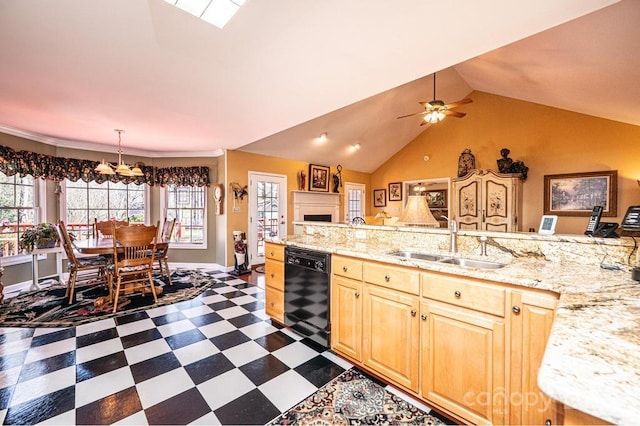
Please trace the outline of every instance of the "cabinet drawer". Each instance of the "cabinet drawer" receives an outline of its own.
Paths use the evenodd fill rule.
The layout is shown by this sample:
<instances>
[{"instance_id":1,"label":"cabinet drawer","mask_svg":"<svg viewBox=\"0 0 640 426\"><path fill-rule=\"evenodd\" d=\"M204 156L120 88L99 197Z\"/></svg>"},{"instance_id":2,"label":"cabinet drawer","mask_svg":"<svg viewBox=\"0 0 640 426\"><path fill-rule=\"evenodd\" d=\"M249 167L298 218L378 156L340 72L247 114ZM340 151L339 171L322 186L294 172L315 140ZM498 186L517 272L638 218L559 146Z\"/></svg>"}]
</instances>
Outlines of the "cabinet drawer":
<instances>
[{"instance_id":1,"label":"cabinet drawer","mask_svg":"<svg viewBox=\"0 0 640 426\"><path fill-rule=\"evenodd\" d=\"M275 260L284 261L284 245L269 243L265 243L265 256L267 259L271 259Z\"/></svg>"},{"instance_id":2,"label":"cabinet drawer","mask_svg":"<svg viewBox=\"0 0 640 426\"><path fill-rule=\"evenodd\" d=\"M409 293L419 295L420 285L420 276L418 272L413 270L391 266L386 264L370 263L363 263L363 273L364 281L370 283Z\"/></svg>"},{"instance_id":3,"label":"cabinet drawer","mask_svg":"<svg viewBox=\"0 0 640 426\"><path fill-rule=\"evenodd\" d=\"M339 256L332 256L332 270L333 274L357 280L362 280L362 261L356 259L343 257Z\"/></svg>"},{"instance_id":4,"label":"cabinet drawer","mask_svg":"<svg viewBox=\"0 0 640 426\"><path fill-rule=\"evenodd\" d=\"M284 263L279 261L272 260L267 258L265 261L265 282L267 287L271 287L283 291L284 289Z\"/></svg>"},{"instance_id":5,"label":"cabinet drawer","mask_svg":"<svg viewBox=\"0 0 640 426\"><path fill-rule=\"evenodd\" d=\"M265 311L267 315L276 320L284 324L284 292L270 287L266 287L265 292Z\"/></svg>"},{"instance_id":6,"label":"cabinet drawer","mask_svg":"<svg viewBox=\"0 0 640 426\"><path fill-rule=\"evenodd\" d=\"M423 296L435 300L499 316L504 317L505 301L505 290L499 287L473 281L466 279L423 273L422 276Z\"/></svg>"}]
</instances>

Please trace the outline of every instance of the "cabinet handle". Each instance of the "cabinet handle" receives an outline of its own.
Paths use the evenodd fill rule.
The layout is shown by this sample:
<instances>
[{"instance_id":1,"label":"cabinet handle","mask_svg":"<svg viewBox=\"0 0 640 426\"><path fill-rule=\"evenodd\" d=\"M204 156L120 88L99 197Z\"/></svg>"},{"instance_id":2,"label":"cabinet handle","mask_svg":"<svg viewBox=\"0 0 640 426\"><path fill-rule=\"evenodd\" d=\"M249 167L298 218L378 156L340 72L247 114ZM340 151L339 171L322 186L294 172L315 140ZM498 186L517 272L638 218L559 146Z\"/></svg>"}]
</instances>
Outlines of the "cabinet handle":
<instances>
[{"instance_id":1,"label":"cabinet handle","mask_svg":"<svg viewBox=\"0 0 640 426\"><path fill-rule=\"evenodd\" d=\"M422 320L426 320L427 319L427 315L426 314L422 314L421 317Z\"/></svg>"},{"instance_id":2,"label":"cabinet handle","mask_svg":"<svg viewBox=\"0 0 640 426\"><path fill-rule=\"evenodd\" d=\"M276 276L274 275L276 274L272 273L269 275L273 278Z\"/></svg>"},{"instance_id":3,"label":"cabinet handle","mask_svg":"<svg viewBox=\"0 0 640 426\"><path fill-rule=\"evenodd\" d=\"M273 308L275 306L275 302L272 302L270 303Z\"/></svg>"},{"instance_id":4,"label":"cabinet handle","mask_svg":"<svg viewBox=\"0 0 640 426\"><path fill-rule=\"evenodd\" d=\"M460 298L461 297L461 293L460 291L456 291L455 290L454 295L456 298Z\"/></svg>"},{"instance_id":5,"label":"cabinet handle","mask_svg":"<svg viewBox=\"0 0 640 426\"><path fill-rule=\"evenodd\" d=\"M274 252L272 250L270 253L270 256L274 257L272 256L274 256Z\"/></svg>"},{"instance_id":6,"label":"cabinet handle","mask_svg":"<svg viewBox=\"0 0 640 426\"><path fill-rule=\"evenodd\" d=\"M360 297L360 293L357 292L354 294L355 298L359 298Z\"/></svg>"},{"instance_id":7,"label":"cabinet handle","mask_svg":"<svg viewBox=\"0 0 640 426\"><path fill-rule=\"evenodd\" d=\"M389 275L385 275L384 280L385 278L385 281L389 282L391 277Z\"/></svg>"},{"instance_id":8,"label":"cabinet handle","mask_svg":"<svg viewBox=\"0 0 640 426\"><path fill-rule=\"evenodd\" d=\"M512 310L516 315L520 313L521 310L519 306L514 306L513 305Z\"/></svg>"},{"instance_id":9,"label":"cabinet handle","mask_svg":"<svg viewBox=\"0 0 640 426\"><path fill-rule=\"evenodd\" d=\"M415 317L417 313L415 310L411 310L411 316Z\"/></svg>"},{"instance_id":10,"label":"cabinet handle","mask_svg":"<svg viewBox=\"0 0 640 426\"><path fill-rule=\"evenodd\" d=\"M546 419L544 423L545 425L546 426L551 426L552 424L552 423L551 419Z\"/></svg>"},{"instance_id":11,"label":"cabinet handle","mask_svg":"<svg viewBox=\"0 0 640 426\"><path fill-rule=\"evenodd\" d=\"M343 266L342 270L344 271L342 272L347 272L348 271L348 267L347 266Z\"/></svg>"}]
</instances>

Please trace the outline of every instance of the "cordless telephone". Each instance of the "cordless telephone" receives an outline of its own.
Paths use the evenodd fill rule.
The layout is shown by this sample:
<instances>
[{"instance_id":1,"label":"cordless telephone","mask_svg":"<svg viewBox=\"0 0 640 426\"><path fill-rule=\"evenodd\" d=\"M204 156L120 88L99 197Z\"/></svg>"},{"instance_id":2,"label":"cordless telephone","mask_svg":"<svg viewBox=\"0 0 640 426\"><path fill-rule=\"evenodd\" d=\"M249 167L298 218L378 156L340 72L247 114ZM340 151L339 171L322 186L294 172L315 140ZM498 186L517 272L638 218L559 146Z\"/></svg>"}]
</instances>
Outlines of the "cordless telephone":
<instances>
[{"instance_id":1,"label":"cordless telephone","mask_svg":"<svg viewBox=\"0 0 640 426\"><path fill-rule=\"evenodd\" d=\"M603 213L603 206L594 206L590 216L588 224L584 235L592 235L598 226Z\"/></svg>"}]
</instances>

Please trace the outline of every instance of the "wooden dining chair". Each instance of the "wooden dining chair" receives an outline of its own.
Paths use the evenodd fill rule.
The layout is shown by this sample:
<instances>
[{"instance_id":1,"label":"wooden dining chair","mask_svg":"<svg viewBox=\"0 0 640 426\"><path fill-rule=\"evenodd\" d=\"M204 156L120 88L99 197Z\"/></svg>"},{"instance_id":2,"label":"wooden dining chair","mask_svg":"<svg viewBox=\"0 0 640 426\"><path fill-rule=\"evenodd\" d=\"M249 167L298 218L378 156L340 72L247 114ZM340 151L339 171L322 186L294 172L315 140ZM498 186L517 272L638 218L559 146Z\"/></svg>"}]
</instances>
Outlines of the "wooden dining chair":
<instances>
[{"instance_id":1,"label":"wooden dining chair","mask_svg":"<svg viewBox=\"0 0 640 426\"><path fill-rule=\"evenodd\" d=\"M167 276L169 285L172 285L171 274L168 263L168 257L169 241L175 225L176 219L168 220L165 218L160 237L160 240L163 244L157 248L155 257L157 261L157 268L155 265L153 269L159 271L161 276Z\"/></svg>"},{"instance_id":2,"label":"wooden dining chair","mask_svg":"<svg viewBox=\"0 0 640 426\"><path fill-rule=\"evenodd\" d=\"M60 221L58 227L61 241L68 259L67 267L69 272L69 277L65 297L68 297L69 303L73 302L76 285L80 282L90 284L108 284L108 278L107 269L109 265L108 259L100 256L82 256L76 253L69 234L63 221Z\"/></svg>"},{"instance_id":3,"label":"wooden dining chair","mask_svg":"<svg viewBox=\"0 0 640 426\"><path fill-rule=\"evenodd\" d=\"M159 226L117 226L112 222L113 248L113 267L109 279L109 285L112 290L113 300L113 312L116 312L121 291L125 285L132 291L139 289L144 293L148 285L157 304L157 295L152 276L152 272L156 249L157 230Z\"/></svg>"},{"instance_id":4,"label":"wooden dining chair","mask_svg":"<svg viewBox=\"0 0 640 426\"><path fill-rule=\"evenodd\" d=\"M129 222L127 221L110 220L104 221L98 221L96 217L94 220L94 232L95 230L94 236L97 238L113 238L113 226L129 226Z\"/></svg>"}]
</instances>

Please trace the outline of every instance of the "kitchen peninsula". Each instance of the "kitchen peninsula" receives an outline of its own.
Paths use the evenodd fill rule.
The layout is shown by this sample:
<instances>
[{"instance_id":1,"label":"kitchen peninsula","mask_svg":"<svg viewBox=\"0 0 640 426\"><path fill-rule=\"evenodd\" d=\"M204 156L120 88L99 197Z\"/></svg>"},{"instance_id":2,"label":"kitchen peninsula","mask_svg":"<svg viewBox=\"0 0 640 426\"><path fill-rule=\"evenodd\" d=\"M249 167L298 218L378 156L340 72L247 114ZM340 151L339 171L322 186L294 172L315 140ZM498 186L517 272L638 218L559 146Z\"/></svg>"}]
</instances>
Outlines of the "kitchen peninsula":
<instances>
[{"instance_id":1,"label":"kitchen peninsula","mask_svg":"<svg viewBox=\"0 0 640 426\"><path fill-rule=\"evenodd\" d=\"M296 222L294 226L294 234L286 239L272 242L331 252L335 256L386 264L391 268L402 267L416 269L424 277L434 273L472 279L517 290L521 289L545 292L557 298L557 307L537 379L538 385L545 394L564 405L567 410L574 409L599 419L618 424L636 423L640 407L640 397L635 390L640 388L640 326L637 319L640 308L640 283L632 280L629 271L630 266L639 264L634 243L630 238L602 239L568 235L541 236L537 234L460 231L458 235L458 252L455 257L502 262L505 266L498 269L469 268L442 262L426 261L391 255L393 251L411 251L449 256L449 232L445 229L429 229L416 227L358 226L329 223ZM480 257L480 236L487 236L487 257ZM507 424L512 417L504 417L503 421Z\"/></svg>"}]
</instances>

